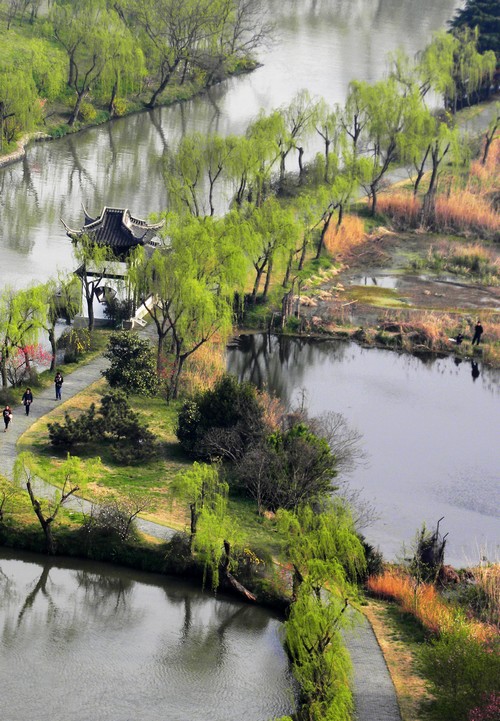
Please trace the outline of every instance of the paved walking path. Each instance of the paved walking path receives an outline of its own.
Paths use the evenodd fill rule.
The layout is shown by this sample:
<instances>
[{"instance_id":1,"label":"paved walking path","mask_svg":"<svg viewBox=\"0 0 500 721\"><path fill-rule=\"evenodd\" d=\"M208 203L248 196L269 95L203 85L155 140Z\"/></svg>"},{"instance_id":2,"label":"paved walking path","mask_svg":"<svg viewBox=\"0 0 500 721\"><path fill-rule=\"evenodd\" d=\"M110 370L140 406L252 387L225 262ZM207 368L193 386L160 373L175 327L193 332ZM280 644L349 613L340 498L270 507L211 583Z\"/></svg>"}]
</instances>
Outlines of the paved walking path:
<instances>
[{"instance_id":1,"label":"paved walking path","mask_svg":"<svg viewBox=\"0 0 500 721\"><path fill-rule=\"evenodd\" d=\"M393 684L382 653L372 629L367 620L360 614L361 622L344 634L346 645L351 656L354 670L354 697L356 708L356 721L402 721ZM12 479L14 462L17 454L16 444L21 435L39 418L48 413L61 402L55 400L55 390L52 384L49 388L36 392L30 411L30 415L26 417L24 406L20 405L13 408L13 419L6 434L0 430L0 460L2 473ZM62 387L62 403L101 378L101 372L107 365L106 359L99 357L64 377L64 382ZM137 526L145 533L160 538L167 538L173 534L172 530L142 519L137 519ZM65 506L86 511L90 510L90 503L77 497L71 497ZM37 494L50 498L55 492L54 487L40 480L35 487ZM25 389L19 389L19 399Z\"/></svg>"},{"instance_id":2,"label":"paved walking path","mask_svg":"<svg viewBox=\"0 0 500 721\"><path fill-rule=\"evenodd\" d=\"M353 693L356 711L355 716L356 721L401 721L401 715L393 683L382 652L370 623L362 614L358 614L358 622L353 628L344 632L344 640L353 664Z\"/></svg>"},{"instance_id":3,"label":"paved walking path","mask_svg":"<svg viewBox=\"0 0 500 721\"><path fill-rule=\"evenodd\" d=\"M34 399L30 409L30 415L26 417L24 405L13 406L13 418L6 433L0 428L0 463L1 473L13 480L13 468L17 453L16 444L21 435L39 418L53 410L56 406L61 405L61 401L55 401L55 388L53 384L50 387L33 393ZM107 367L108 361L100 356L69 374L64 376L64 382L62 388L62 403L79 393L93 383L101 378L101 371ZM170 537L175 532L170 529L143 519L137 519L136 524L140 530L149 535L164 539ZM91 503L75 495L66 501L65 507L84 512L90 512ZM39 478L33 485L37 494L45 498L52 498L57 490L53 487ZM19 402L23 393L25 388L19 388Z\"/></svg>"}]
</instances>

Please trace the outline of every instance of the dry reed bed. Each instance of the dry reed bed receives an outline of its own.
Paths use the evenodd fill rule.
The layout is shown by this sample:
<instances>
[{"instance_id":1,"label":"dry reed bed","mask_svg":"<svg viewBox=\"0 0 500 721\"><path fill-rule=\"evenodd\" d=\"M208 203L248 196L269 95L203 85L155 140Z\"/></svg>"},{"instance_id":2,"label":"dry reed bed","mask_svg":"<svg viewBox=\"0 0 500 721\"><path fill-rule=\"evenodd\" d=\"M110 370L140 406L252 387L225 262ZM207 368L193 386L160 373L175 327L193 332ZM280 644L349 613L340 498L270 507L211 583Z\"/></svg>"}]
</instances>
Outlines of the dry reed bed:
<instances>
[{"instance_id":1,"label":"dry reed bed","mask_svg":"<svg viewBox=\"0 0 500 721\"><path fill-rule=\"evenodd\" d=\"M380 598L397 602L404 611L415 616L426 629L436 636L453 629L458 623L466 623L470 636L483 643L488 642L499 630L492 624L488 624L465 616L459 609L444 599L439 593L434 585L427 583L419 583L404 570L391 568L385 570L381 575L370 577L367 582L367 588L371 593ZM498 603L498 590L495 590L492 601ZM494 574L495 584L498 583L498 567ZM486 575L488 584L493 576Z\"/></svg>"}]
</instances>

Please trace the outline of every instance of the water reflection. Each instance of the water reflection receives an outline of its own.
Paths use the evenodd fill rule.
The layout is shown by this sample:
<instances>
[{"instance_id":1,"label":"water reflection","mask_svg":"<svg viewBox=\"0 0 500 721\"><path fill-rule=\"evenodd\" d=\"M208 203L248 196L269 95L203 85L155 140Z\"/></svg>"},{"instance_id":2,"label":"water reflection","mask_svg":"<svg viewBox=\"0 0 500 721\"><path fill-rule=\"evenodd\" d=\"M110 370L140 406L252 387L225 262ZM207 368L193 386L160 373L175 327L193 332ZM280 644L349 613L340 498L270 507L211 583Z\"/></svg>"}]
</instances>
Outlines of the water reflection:
<instances>
[{"instance_id":1,"label":"water reflection","mask_svg":"<svg viewBox=\"0 0 500 721\"><path fill-rule=\"evenodd\" d=\"M216 599L179 581L91 563L41 559L32 555L16 554L0 549L0 588L3 594L0 609L0 672L3 706L12 710L9 721L60 719L118 721L139 718L144 721L207 719L211 721L262 721L288 713L293 709L294 688L279 637L279 623L267 611L220 598ZM40 710L39 699L50 689L50 704Z\"/></svg>"},{"instance_id":2,"label":"water reflection","mask_svg":"<svg viewBox=\"0 0 500 721\"><path fill-rule=\"evenodd\" d=\"M275 393L288 405L296 403L299 396L305 391L310 412L314 416L329 411L342 413L350 425L360 431L368 463L355 469L350 481L381 516L365 531L369 540L378 545L392 559L400 552L402 541L409 542L424 520L430 527L443 515L448 536L448 562L460 565L477 555L477 547L486 544L500 553L499 525L500 511L500 450L497 437L500 372L480 366L476 361L456 364L453 358L417 357L361 347L347 342L281 338L258 335L242 337L239 347L228 349L227 366L229 371Z\"/></svg>"},{"instance_id":3,"label":"water reflection","mask_svg":"<svg viewBox=\"0 0 500 721\"><path fill-rule=\"evenodd\" d=\"M71 245L60 221L61 216L72 227L80 227L82 219L81 203L97 214L103 206L128 207L141 218L166 208L167 200L162 174L164 154L187 132L241 134L262 108L269 110L289 102L299 89L308 88L312 96L324 97L329 104L343 103L349 82L355 78L373 81L385 74L385 54L403 44L410 56L426 44L432 31L442 27L459 3L455 0L378 0L299 0L268 0L270 14L280 31L278 41L261 52L262 67L249 75L231 79L189 102L138 114L52 142L32 145L25 161L0 169L0 287L7 281L23 287L34 280L42 281L55 274L56 269L72 270L74 264ZM316 141L311 141L308 152L317 152Z\"/></svg>"}]
</instances>

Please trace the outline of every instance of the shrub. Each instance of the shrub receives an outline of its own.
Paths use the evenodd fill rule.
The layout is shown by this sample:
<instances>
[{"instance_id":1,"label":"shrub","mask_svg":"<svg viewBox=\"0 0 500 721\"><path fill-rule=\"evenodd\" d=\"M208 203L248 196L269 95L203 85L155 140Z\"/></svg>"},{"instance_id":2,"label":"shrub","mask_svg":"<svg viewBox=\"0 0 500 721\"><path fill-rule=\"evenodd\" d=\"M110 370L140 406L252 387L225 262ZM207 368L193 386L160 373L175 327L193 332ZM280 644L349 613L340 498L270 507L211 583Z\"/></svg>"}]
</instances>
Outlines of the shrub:
<instances>
[{"instance_id":1,"label":"shrub","mask_svg":"<svg viewBox=\"0 0 500 721\"><path fill-rule=\"evenodd\" d=\"M86 123L90 123L94 121L97 115L97 111L91 103L84 101L81 102L79 113L79 117L82 122Z\"/></svg>"},{"instance_id":2,"label":"shrub","mask_svg":"<svg viewBox=\"0 0 500 721\"><path fill-rule=\"evenodd\" d=\"M497 682L500 677L500 657L498 640L493 644L487 645L470 636L469 630L466 625L461 625L444 633L438 638L423 647L420 654L423 671L430 680L436 699L433 704L436 712L449 721L465 721L469 715L469 711L478 707L483 699L496 691Z\"/></svg>"},{"instance_id":3,"label":"shrub","mask_svg":"<svg viewBox=\"0 0 500 721\"><path fill-rule=\"evenodd\" d=\"M48 423L48 427L49 437L52 445L61 447L67 450L71 449L74 445L89 443L95 440L100 433L97 427L95 413L95 405L91 404L90 408L75 419L72 419L67 411L65 413L65 419L64 424L58 422Z\"/></svg>"},{"instance_id":4,"label":"shrub","mask_svg":"<svg viewBox=\"0 0 500 721\"><path fill-rule=\"evenodd\" d=\"M158 388L158 381L155 362L152 349L148 341L142 339L135 333L127 331L118 331L111 335L104 356L110 360L110 366L102 373L112 388L118 388L129 394L134 393L147 396L154 395Z\"/></svg>"},{"instance_id":5,"label":"shrub","mask_svg":"<svg viewBox=\"0 0 500 721\"><path fill-rule=\"evenodd\" d=\"M500 718L500 693L494 692L484 696L479 706L474 708L469 712L468 721L498 721Z\"/></svg>"},{"instance_id":6,"label":"shrub","mask_svg":"<svg viewBox=\"0 0 500 721\"><path fill-rule=\"evenodd\" d=\"M75 362L91 349L91 332L86 328L72 328L64 330L57 342L57 349L64 349L64 359L65 363L70 363Z\"/></svg>"},{"instance_id":7,"label":"shrub","mask_svg":"<svg viewBox=\"0 0 500 721\"><path fill-rule=\"evenodd\" d=\"M260 403L255 387L247 382L240 383L233 375L225 374L217 382L213 388L196 395L194 399L184 404L179 413L176 434L184 449L195 456L202 458L218 457L235 460L242 456L246 448L255 443L265 435L267 430L264 420L264 409Z\"/></svg>"},{"instance_id":8,"label":"shrub","mask_svg":"<svg viewBox=\"0 0 500 721\"><path fill-rule=\"evenodd\" d=\"M124 98L118 97L114 99L113 106L113 113L115 117L122 117L127 113L129 109L129 105L128 101Z\"/></svg>"},{"instance_id":9,"label":"shrub","mask_svg":"<svg viewBox=\"0 0 500 721\"><path fill-rule=\"evenodd\" d=\"M105 299L105 303L104 314L112 323L115 328L121 327L122 322L130 319L133 314L133 301L125 299L121 300L116 296Z\"/></svg>"},{"instance_id":10,"label":"shrub","mask_svg":"<svg viewBox=\"0 0 500 721\"><path fill-rule=\"evenodd\" d=\"M123 464L128 464L153 457L157 451L157 446L155 437L131 409L124 393L119 391L113 391L102 398L100 410L96 413L94 404L74 420L66 411L64 424L58 423L48 423L50 441L53 445L66 449L78 444L82 445L98 442L108 442L111 446L111 452L116 461Z\"/></svg>"}]
</instances>

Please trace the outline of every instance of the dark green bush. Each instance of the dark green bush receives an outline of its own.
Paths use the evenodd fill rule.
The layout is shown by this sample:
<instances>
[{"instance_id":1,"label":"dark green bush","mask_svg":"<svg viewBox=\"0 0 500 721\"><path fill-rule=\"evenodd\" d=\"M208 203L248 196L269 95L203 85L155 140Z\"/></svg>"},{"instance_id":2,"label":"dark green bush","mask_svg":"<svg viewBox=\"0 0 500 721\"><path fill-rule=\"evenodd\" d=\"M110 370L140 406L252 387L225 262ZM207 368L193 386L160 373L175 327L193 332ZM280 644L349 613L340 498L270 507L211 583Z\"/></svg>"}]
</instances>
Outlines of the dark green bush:
<instances>
[{"instance_id":1,"label":"dark green bush","mask_svg":"<svg viewBox=\"0 0 500 721\"><path fill-rule=\"evenodd\" d=\"M107 349L104 355L110 362L110 366L102 373L112 388L119 388L126 393L136 393L142 395L154 395L158 388L158 380L153 352L149 342L140 338L136 333L128 331L118 331L110 335Z\"/></svg>"},{"instance_id":2,"label":"dark green bush","mask_svg":"<svg viewBox=\"0 0 500 721\"><path fill-rule=\"evenodd\" d=\"M500 672L500 645L498 639L494 639L488 645L472 637L466 625L457 624L456 629L444 633L437 639L425 645L421 651L421 660L424 673L431 683L435 696L435 700L432 705L436 716L447 721L466 721L470 710L480 705L483 698L497 689Z\"/></svg>"},{"instance_id":3,"label":"dark green bush","mask_svg":"<svg viewBox=\"0 0 500 721\"><path fill-rule=\"evenodd\" d=\"M102 397L100 410L96 413L94 404L74 420L66 411L64 423L48 423L50 441L53 445L68 450L75 445L82 445L98 442L110 444L112 454L117 463L128 464L151 458L157 453L157 443L154 435L132 410L124 393L120 391L114 391Z\"/></svg>"},{"instance_id":4,"label":"dark green bush","mask_svg":"<svg viewBox=\"0 0 500 721\"><path fill-rule=\"evenodd\" d=\"M241 457L247 448L266 435L266 427L263 409L259 403L255 387L247 382L240 383L234 376L226 374L210 389L199 394L192 400L185 403L179 414L176 432L178 439L185 450L199 458L211 458L216 457L235 460Z\"/></svg>"}]
</instances>

